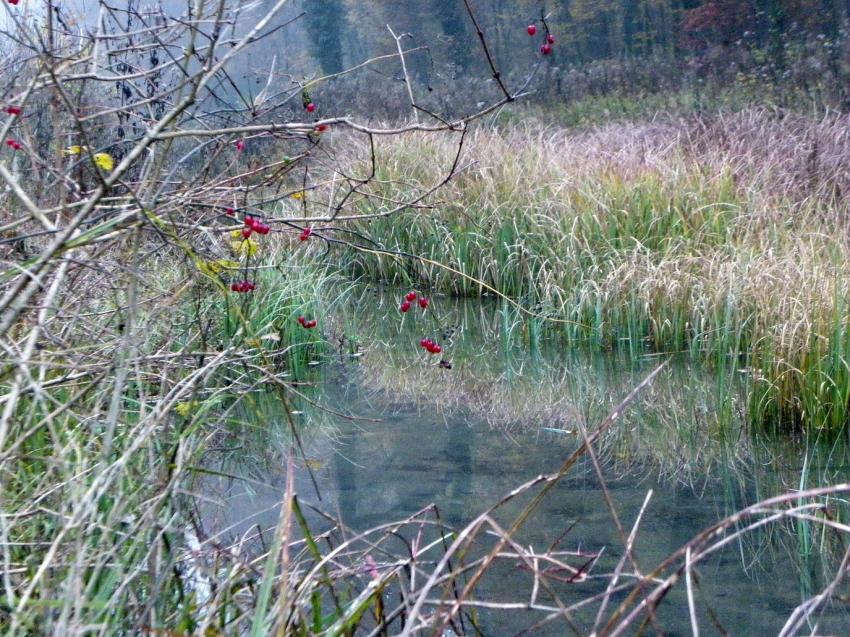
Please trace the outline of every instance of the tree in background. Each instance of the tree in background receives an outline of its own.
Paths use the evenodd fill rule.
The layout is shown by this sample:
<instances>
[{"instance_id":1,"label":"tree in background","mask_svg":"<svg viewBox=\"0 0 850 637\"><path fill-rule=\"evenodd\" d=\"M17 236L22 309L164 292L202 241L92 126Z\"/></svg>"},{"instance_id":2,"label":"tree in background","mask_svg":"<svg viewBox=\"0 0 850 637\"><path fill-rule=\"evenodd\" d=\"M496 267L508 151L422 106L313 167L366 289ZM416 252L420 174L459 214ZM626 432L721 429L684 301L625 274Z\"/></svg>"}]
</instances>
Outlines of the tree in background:
<instances>
[{"instance_id":1,"label":"tree in background","mask_svg":"<svg viewBox=\"0 0 850 637\"><path fill-rule=\"evenodd\" d=\"M734 41L741 39L747 28L752 28L755 14L748 2L739 2L735 0L721 0L714 2L709 2L682 12L679 30L679 41L684 52L701 53L713 46L728 46Z\"/></svg>"},{"instance_id":2,"label":"tree in background","mask_svg":"<svg viewBox=\"0 0 850 637\"><path fill-rule=\"evenodd\" d=\"M339 73L344 69L344 58L343 45L348 29L347 10L343 0L322 0L310 2L306 5L307 17L307 26L314 55L319 63L323 73L327 75Z\"/></svg>"}]
</instances>

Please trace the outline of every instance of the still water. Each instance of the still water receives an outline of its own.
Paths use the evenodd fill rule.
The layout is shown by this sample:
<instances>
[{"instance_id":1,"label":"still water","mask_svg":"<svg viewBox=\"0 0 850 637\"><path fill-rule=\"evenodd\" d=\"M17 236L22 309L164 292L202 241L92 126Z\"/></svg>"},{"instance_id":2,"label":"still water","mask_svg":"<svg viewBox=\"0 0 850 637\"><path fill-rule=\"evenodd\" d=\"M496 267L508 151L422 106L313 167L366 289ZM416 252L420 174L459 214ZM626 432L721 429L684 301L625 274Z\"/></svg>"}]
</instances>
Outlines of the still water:
<instances>
[{"instance_id":1,"label":"still water","mask_svg":"<svg viewBox=\"0 0 850 637\"><path fill-rule=\"evenodd\" d=\"M544 338L528 347L528 332L508 310L495 304L441 302L439 324L416 317L398 321L392 300L380 298L347 322L326 328L328 339L341 346L325 354L299 387L311 400L334 411L319 411L306 400L294 405L306 457L296 478L299 496L342 520L352 530L360 531L407 517L434 502L445 523L458 529L516 486L540 474L554 472L579 443L579 427L591 429L664 357L585 354ZM705 528L742 507L790 489L846 480L848 473L844 447L786 435L770 437L747 431L743 423L746 386L740 369L705 370L679 355L597 445L606 483L623 526L630 529L648 492L653 492L636 537L635 554L639 568L646 573ZM700 565L696 607L701 634L777 635L793 609L829 582L844 548L842 540L817 542L818 527L806 529L787 521L749 533ZM290 444L279 403L262 399L239 443L209 458L209 468L237 477L209 479L204 487L211 501L203 513L207 528L233 540L275 528L285 481L284 451ZM516 538L520 544L544 550L560 538L560 549L600 555L591 572L611 573L624 552L591 463L585 458L552 490ZM481 584L476 599L494 602L528 601L530 577L519 566L502 568ZM691 635L686 592L680 583L661 604L656 624L644 634ZM483 610L478 618L482 635L515 635L542 617L534 612ZM825 606L813 635L850 635L850 615L842 601ZM606 579L558 585L565 602L604 591ZM418 347L420 337L434 335L445 343L443 356L430 356ZM574 634L561 621L528 632L533 635ZM596 608L574 618L579 635L590 631ZM509 523L520 504L510 504L498 519ZM439 367L439 358L451 362L451 370Z\"/></svg>"}]
</instances>

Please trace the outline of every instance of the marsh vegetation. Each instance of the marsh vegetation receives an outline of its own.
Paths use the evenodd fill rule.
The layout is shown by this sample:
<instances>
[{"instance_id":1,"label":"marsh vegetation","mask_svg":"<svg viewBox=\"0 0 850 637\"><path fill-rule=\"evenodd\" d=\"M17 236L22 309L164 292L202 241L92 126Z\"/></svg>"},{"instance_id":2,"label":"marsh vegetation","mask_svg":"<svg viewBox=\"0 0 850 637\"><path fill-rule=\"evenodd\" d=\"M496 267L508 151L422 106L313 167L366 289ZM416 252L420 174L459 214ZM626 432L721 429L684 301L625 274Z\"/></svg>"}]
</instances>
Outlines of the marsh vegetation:
<instances>
[{"instance_id":1,"label":"marsh vegetation","mask_svg":"<svg viewBox=\"0 0 850 637\"><path fill-rule=\"evenodd\" d=\"M698 634L702 632L798 635L848 632L847 424L850 407L850 318L846 86L846 11L836 3L820 3L838 26L813 17L790 29L783 56L770 58L781 17L806 14L803 0L784 12L735 11L735 21L699 22L730 3L604 2L610 11L512 16L502 2L421 3L455 9L423 24L447 47L438 53L391 27L388 51L354 46L349 21L394 15L376 4L326 2L312 15L297 3L198 2L187 7L98 4L90 14L52 3L4 3L0 202L0 630L6 635L289 635ZM622 59L606 16L622 17L640 4L640 28L623 34ZM313 60L265 55L284 34L303 50L321 44ZM737 33L750 18L758 30L718 52L712 38ZM582 51L581 68L554 62L568 46ZM759 599L772 610L757 619L739 600ZM682 70L692 64L711 70L709 82ZM676 44L678 25L691 40Z\"/></svg>"}]
</instances>

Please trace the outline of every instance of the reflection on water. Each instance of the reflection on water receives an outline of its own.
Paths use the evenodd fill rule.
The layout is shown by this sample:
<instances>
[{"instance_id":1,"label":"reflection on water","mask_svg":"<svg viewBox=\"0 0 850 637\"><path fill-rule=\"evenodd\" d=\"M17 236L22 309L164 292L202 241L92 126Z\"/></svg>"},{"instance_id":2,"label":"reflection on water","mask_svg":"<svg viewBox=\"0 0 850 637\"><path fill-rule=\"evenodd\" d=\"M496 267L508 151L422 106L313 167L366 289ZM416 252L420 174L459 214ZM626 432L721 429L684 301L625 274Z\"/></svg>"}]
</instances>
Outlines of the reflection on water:
<instances>
[{"instance_id":1,"label":"reflection on water","mask_svg":"<svg viewBox=\"0 0 850 637\"><path fill-rule=\"evenodd\" d=\"M344 327L371 345L362 361L328 361L313 398L334 409L370 420L355 420L307 412L301 438L322 497L319 503L305 468L296 476L299 495L342 519L352 529L365 530L412 514L435 502L444 521L458 528L523 481L556 469L577 446L577 429L594 425L658 362L654 357L631 362L615 356L585 357L539 346L533 353L520 348L503 329L504 311L479 304L457 304L443 308L439 324L395 321L393 302L377 302ZM788 489L847 478L844 450L821 444L767 439L741 431L742 385L738 369L701 371L682 358L664 373L599 444L611 496L625 527L631 526L649 489L654 492L637 537L636 553L639 566L647 573L701 530L739 508ZM711 634L717 621L732 635L776 635L793 609L829 581L832 555L821 552L799 525L784 524L750 533L700 566L697 615L704 633ZM232 539L275 527L284 484L284 450L288 445L279 404L264 404L263 434L247 435L239 452L210 457L210 468L249 479L208 479L203 488L222 505L204 507L206 530L225 530ZM544 549L570 529L559 545L566 549L602 553L594 571L612 572L623 551L591 465L584 461L553 490L517 538L522 545ZM516 601L527 597L528 576L519 569L502 569L479 590L478 599ZM670 635L691 634L684 588L677 587L659 611L658 626ZM505 616L489 610L480 616L484 635L512 634L539 619L518 611ZM416 349L418 339L448 325L456 329L444 348L454 364L450 372ZM817 634L850 634L850 619L840 603L825 607ZM605 581L590 581L576 588L576 596L604 591ZM533 634L565 634L564 624L554 624ZM576 619L578 626L592 626L593 615ZM509 521L512 507L501 514Z\"/></svg>"}]
</instances>

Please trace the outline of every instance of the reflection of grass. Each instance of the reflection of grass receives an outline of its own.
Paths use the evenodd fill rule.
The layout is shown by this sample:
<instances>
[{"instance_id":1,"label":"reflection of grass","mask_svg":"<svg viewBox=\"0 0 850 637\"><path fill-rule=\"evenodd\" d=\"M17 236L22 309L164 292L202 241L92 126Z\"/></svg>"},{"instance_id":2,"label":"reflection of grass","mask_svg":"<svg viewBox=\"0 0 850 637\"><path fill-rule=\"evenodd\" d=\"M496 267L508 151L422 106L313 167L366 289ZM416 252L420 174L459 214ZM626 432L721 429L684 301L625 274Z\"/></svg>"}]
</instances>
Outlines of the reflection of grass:
<instances>
[{"instance_id":1,"label":"reflection of grass","mask_svg":"<svg viewBox=\"0 0 850 637\"><path fill-rule=\"evenodd\" d=\"M362 533L341 526L315 537L299 512L297 534L281 523L274 537L283 537L295 555L295 561L307 576L299 577L286 599L312 620L312 629L293 634L312 634L329 623L343 621L368 632L374 627L367 615L358 614L364 605L382 619L398 597L404 600L399 607L408 609L416 605L417 596L406 597L408 591L419 591L431 572L441 573L440 583L450 582L454 591L465 591L475 569L481 568L482 578L475 594L458 593L469 622L478 602L491 603L490 609L509 611L509 606L527 598L533 571L544 591L524 610L559 616L553 600L563 595L564 604L569 606L572 619L587 633L595 615L584 604L595 612L599 603L590 601L604 586L622 549L615 540L598 562L594 547L584 548L585 522L592 528L598 520L580 518L557 548L546 549L545 544L527 552L518 536L509 545L505 530L525 507L533 507L534 483L528 483L503 502L511 501L490 518L483 515L460 532L443 528L436 509L429 508L418 514ZM390 322L370 295L370 307L379 309L370 319L363 307L353 307L358 320L351 320L350 327L370 336L371 347L360 369L366 388L389 393L394 401L420 399L424 409L454 409L464 401L441 403L440 393L448 393L452 384L461 385L458 394L461 400L472 377L476 387L486 381L486 374L495 374L497 386L515 382L531 406L534 386L565 361L557 361L544 346L534 362L517 348L504 350L500 345L487 347L476 335L496 336L500 322L496 308L481 310L439 300L442 320L460 326L449 348L458 367L449 374L416 358L415 350L399 345L418 332L420 327ZM776 522L763 528L758 521L774 511L769 507L722 521L719 526L726 531L697 537L689 545L699 562L707 593L698 604L711 604L714 593L727 594L729 590L752 593L752 585L746 577L715 587L713 551L730 534L735 540L722 555L724 573L733 572L726 562L742 559L746 572L762 577L762 566L769 566L770 553L782 565L782 574L794 574L787 564L791 558L800 569L804 591L824 585L843 549L841 536L825 528L825 516L810 522L804 518L810 510L819 516L817 508L789 510L784 501L774 507L780 513ZM620 385L622 378L645 376L632 369L616 370L624 361L619 357L610 359L613 365L600 365L597 359L573 360L568 373L548 381L554 386L576 387L564 379L575 374L594 387L601 377L608 382L593 399L601 405L631 389ZM683 365L675 368L667 379L658 378L642 407L652 410L661 402L665 408L682 397L673 395L675 386L696 393L700 379L684 384L684 378L693 376L693 370ZM752 462L754 472L768 454L761 454L758 443L746 448L722 448L726 455L713 458L716 467L729 475ZM627 566L620 579L624 591L635 590L639 600L667 577L673 578L685 559L681 552L652 573L658 579L642 581L643 592L633 584L636 577ZM611 430L599 439L597 448L610 455L611 445L633 446L639 440L627 431L625 440L618 431L640 426L640 416L616 421ZM669 532L651 519L655 506L649 507L638 536L650 543L656 534ZM728 511L733 513L753 498L736 493L743 487L735 476ZM638 549L644 569L651 569L667 556L644 550L644 543ZM510 458L499 458L502 470L510 474L515 460L522 465L521 452ZM674 593L664 602L679 611L686 601ZM391 487L378 480L367 484L365 498L372 492ZM595 427L604 419L592 409L582 410ZM458 546L454 568L440 559ZM279 546L273 541L265 560L278 560ZM792 494L787 506L809 505L811 497L799 501ZM385 338L393 345L389 354L374 344ZM406 574L415 570L420 587L411 586ZM492 551L496 561L485 567L481 557ZM834 519L842 519L840 503L828 513ZM801 524L812 527L807 541L800 532ZM471 329L481 318L485 324L481 331ZM439 591L434 590L430 599L438 605ZM611 613L624 596L616 594ZM425 389L407 385L408 381L425 384ZM385 305L390 312L395 306L395 297ZM455 371L467 370L457 380L451 375ZM321 527L326 530L331 520L326 517ZM389 368L391 375L378 371L381 366ZM661 608L662 625L669 617ZM428 613L432 621L439 621L439 615ZM791 453L778 454L778 458L791 458ZM455 598L448 592L446 598L450 604ZM539 538L537 529L525 528ZM762 485L767 491L779 487ZM579 541L583 550L573 550ZM735 458L736 464L722 464ZM631 461L640 460L638 451ZM466 411L479 407L475 402ZM664 441L651 441L653 447Z\"/></svg>"},{"instance_id":2,"label":"reflection of grass","mask_svg":"<svg viewBox=\"0 0 850 637\"><path fill-rule=\"evenodd\" d=\"M586 352L559 352L557 339L542 339L532 352L522 345L529 327L498 303L469 302L445 297L436 298L432 309L439 318L407 317L401 323L394 312L397 293L376 297L367 291L366 302L352 304L353 329L370 336L371 347L357 374L366 391L377 392L396 402L412 402L446 420L449 427L461 426L466 418L483 421L499 431L518 436L531 434L579 443L578 423L592 427L603 419L630 388L636 385L658 358L651 356L636 361L620 353L599 356ZM719 489L719 515L730 515L748 503L798 489L803 490L846 481L849 452L844 444L748 432L744 398L751 379L729 365L726 378L719 382L716 370L709 370L686 355L679 355L669 369L641 394L597 445L611 476L633 476L661 472L667 479L688 482L695 491ZM736 539L735 548L749 576L759 579L772 572L776 564L794 564L804 592L812 594L825 585L844 549L841 538L802 516L790 516L777 524L752 528ZM446 355L454 362L452 371L440 370L432 358L416 350L418 336L436 325L458 328L446 346ZM837 499L824 515L838 522L846 518L846 502ZM506 472L511 470L511 459L504 459Z\"/></svg>"},{"instance_id":3,"label":"reflection of grass","mask_svg":"<svg viewBox=\"0 0 850 637\"><path fill-rule=\"evenodd\" d=\"M299 466L313 468L317 457L325 453L317 451L336 439L337 427L333 414L320 408L325 404L321 392L324 376L317 370L307 375L299 386L290 390L286 405L281 400L277 393L258 389L242 395L238 401L231 402L221 414L220 425L215 435L215 441L205 456L204 465L208 470L236 475L263 483L285 464L287 450L295 443L299 448ZM293 439L290 418L297 428L298 440ZM286 409L290 409L290 416L286 415Z\"/></svg>"},{"instance_id":4,"label":"reflection of grass","mask_svg":"<svg viewBox=\"0 0 850 637\"><path fill-rule=\"evenodd\" d=\"M763 112L748 111L718 121L623 125L578 134L519 126L496 132L480 130L467 137L464 157L475 164L442 190L436 214L424 215L418 210L362 224L361 231L377 244L444 263L455 273L426 262L345 253L342 257L352 271L401 285L421 284L455 295L479 295L484 291L475 278L548 317L568 322L550 325L572 340L587 341L599 347L628 347L635 353L646 339L659 351L688 350L712 362L727 377L726 357L745 355L760 378L748 412L753 421L839 430L850 414L850 375L842 361L850 359L849 312L844 300L850 293L844 272L850 267L850 248L834 231L843 224L840 194L849 186L841 168L849 158L838 144L822 141L813 152L809 139L839 139L846 135L846 124L836 118L818 123L799 119L776 121ZM380 146L381 194L391 201L402 200L422 185L438 181L441 168L451 163L454 140L412 135Z\"/></svg>"},{"instance_id":5,"label":"reflection of grass","mask_svg":"<svg viewBox=\"0 0 850 637\"><path fill-rule=\"evenodd\" d=\"M348 317L353 332L369 335L370 348L360 367L359 377L367 390L398 396L455 419L467 414L506 434L530 434L577 440L580 425L590 426L611 410L621 395L636 383L658 357L632 358L621 352L601 355L584 350L564 351L557 339L541 337L531 349L525 346L534 324L520 319L516 312L497 303L466 302L446 297L435 297L428 315L410 313L401 320L395 308L395 295L366 290L360 301L351 303ZM782 488L817 485L832 477L824 472L801 484L796 459L803 453L813 453L816 467L841 466L845 445L830 448L813 436L802 444L749 433L745 418L746 395L753 379L728 364L723 377L683 353L635 402L619 424L601 442L604 457L621 472L643 465L685 481L707 475L732 475L736 490L759 473L758 481L774 481L764 492L771 495ZM452 362L452 370L439 369L437 359L418 348L419 338L454 330L444 342L444 357Z\"/></svg>"},{"instance_id":6,"label":"reflection of grass","mask_svg":"<svg viewBox=\"0 0 850 637\"><path fill-rule=\"evenodd\" d=\"M444 298L435 299L430 311L441 318L406 317L402 324L391 314L389 318L357 309L358 330L371 335L381 345L371 348L362 365L361 377L366 387L409 398L430 409L469 414L504 432L577 437L579 426L594 422L613 407L622 389L635 385L647 364L634 365L623 355L598 356L587 353L564 353L544 339L530 354L520 343L525 326L511 311L494 304L465 303ZM605 441L610 460L626 465L651 459L666 471L677 472L684 467L716 461L721 446L741 440L739 422L735 419L740 410L741 392L735 387L718 399L712 375L694 371L685 361L660 378L631 411L615 437ZM454 364L452 370L439 369L436 359L417 348L419 337L447 327L457 330L445 341L444 356ZM393 302L386 302L387 312L393 313Z\"/></svg>"}]
</instances>

